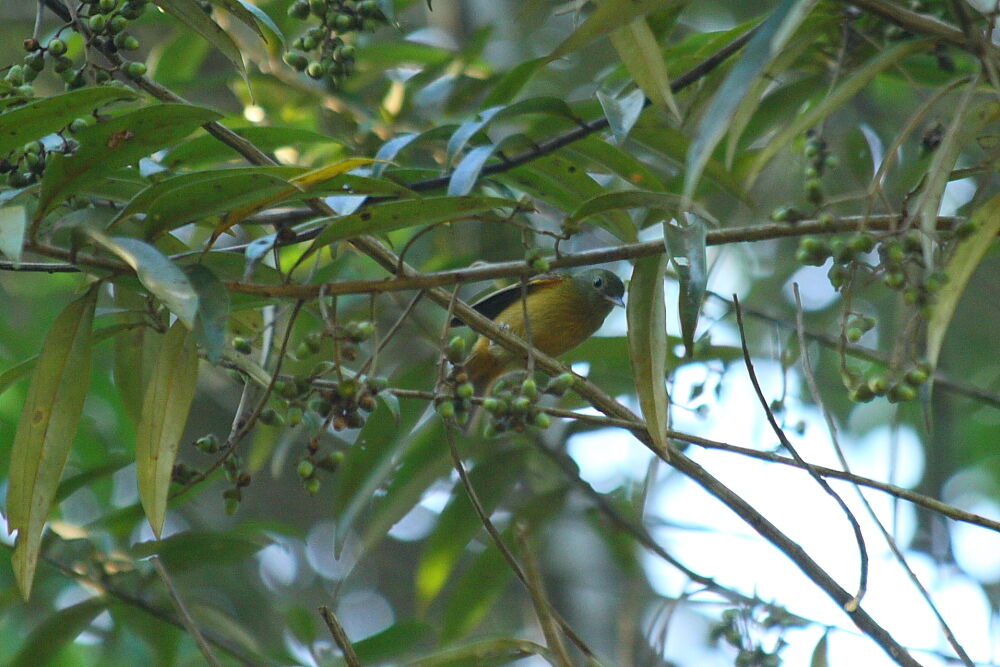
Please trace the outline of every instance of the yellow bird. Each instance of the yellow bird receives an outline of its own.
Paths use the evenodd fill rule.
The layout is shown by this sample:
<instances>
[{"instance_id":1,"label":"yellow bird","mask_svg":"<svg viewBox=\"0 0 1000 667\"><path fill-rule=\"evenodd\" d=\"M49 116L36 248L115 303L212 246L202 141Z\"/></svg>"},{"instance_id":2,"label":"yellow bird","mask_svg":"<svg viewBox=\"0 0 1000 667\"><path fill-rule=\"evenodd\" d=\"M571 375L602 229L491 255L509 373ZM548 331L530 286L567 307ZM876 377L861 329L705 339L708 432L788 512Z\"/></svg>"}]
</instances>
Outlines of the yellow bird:
<instances>
[{"instance_id":1,"label":"yellow bird","mask_svg":"<svg viewBox=\"0 0 1000 667\"><path fill-rule=\"evenodd\" d=\"M527 283L525 301L532 342L535 347L549 356L556 357L579 345L598 330L614 306L623 306L624 285L616 275L605 269L593 269L574 274L554 273L536 277ZM481 336L463 365L478 395L483 395L497 378L504 373L525 366L524 358ZM471 305L473 309L527 341L521 283L517 283L493 293ZM451 324L463 324L457 317Z\"/></svg>"}]
</instances>

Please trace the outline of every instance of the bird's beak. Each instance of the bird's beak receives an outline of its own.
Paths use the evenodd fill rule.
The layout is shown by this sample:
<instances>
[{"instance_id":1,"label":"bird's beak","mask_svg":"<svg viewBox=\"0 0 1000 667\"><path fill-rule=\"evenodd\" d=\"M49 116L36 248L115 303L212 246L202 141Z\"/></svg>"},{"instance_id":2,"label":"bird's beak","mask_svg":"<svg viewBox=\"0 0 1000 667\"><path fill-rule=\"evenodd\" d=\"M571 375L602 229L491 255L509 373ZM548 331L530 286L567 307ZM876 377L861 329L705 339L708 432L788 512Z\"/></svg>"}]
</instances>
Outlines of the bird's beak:
<instances>
[{"instance_id":1,"label":"bird's beak","mask_svg":"<svg viewBox=\"0 0 1000 667\"><path fill-rule=\"evenodd\" d=\"M605 295L604 298L611 303L616 306L621 307L626 307L622 297L617 296Z\"/></svg>"}]
</instances>

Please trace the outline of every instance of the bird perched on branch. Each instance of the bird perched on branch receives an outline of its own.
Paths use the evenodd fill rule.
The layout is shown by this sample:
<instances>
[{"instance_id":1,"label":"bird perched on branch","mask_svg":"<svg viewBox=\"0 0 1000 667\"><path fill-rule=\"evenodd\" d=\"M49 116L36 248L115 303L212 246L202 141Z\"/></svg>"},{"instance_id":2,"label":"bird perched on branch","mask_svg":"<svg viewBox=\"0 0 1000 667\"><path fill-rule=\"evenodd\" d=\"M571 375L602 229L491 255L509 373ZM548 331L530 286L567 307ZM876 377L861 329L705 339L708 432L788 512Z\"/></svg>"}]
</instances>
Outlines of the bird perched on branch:
<instances>
[{"instance_id":1,"label":"bird perched on branch","mask_svg":"<svg viewBox=\"0 0 1000 667\"><path fill-rule=\"evenodd\" d=\"M524 316L526 309L531 341L535 348L550 356L558 356L577 346L598 330L614 306L623 306L624 285L616 275L605 269L592 269L573 274L556 273L539 276L525 284L525 303L522 303L522 285L518 283L497 291L474 303L471 307L522 339L529 340ZM465 370L478 395L482 395L499 376L508 371L524 367L525 358L481 336L464 363ZM452 326L464 323L456 317L452 322Z\"/></svg>"}]
</instances>

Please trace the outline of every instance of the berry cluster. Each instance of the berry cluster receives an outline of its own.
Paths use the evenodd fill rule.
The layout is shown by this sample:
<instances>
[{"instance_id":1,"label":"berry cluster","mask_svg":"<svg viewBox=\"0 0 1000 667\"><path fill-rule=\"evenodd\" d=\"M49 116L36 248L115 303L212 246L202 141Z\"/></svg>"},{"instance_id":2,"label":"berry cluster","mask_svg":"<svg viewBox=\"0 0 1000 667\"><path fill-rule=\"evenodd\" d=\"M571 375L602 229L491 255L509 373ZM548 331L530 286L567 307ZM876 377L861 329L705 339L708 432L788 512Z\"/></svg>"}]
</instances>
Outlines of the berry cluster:
<instances>
[{"instance_id":1,"label":"berry cluster","mask_svg":"<svg viewBox=\"0 0 1000 667\"><path fill-rule=\"evenodd\" d=\"M533 378L528 377L520 381L502 378L495 383L491 396L483 400L483 408L491 417L485 428L485 435L489 437L512 430L518 433L524 432L527 427L547 429L551 422L549 415L542 411L538 403L541 394L561 396L572 387L576 377L569 373L565 373L549 380L545 387L540 390Z\"/></svg>"},{"instance_id":2,"label":"berry cluster","mask_svg":"<svg viewBox=\"0 0 1000 667\"><path fill-rule=\"evenodd\" d=\"M444 386L449 389L450 395L444 395L436 398L436 410L443 419L463 425L467 423L472 412L472 399L476 389L470 381L463 365L466 354L466 342L461 336L454 336L449 342L445 349L445 357L451 364L451 369L444 381Z\"/></svg>"},{"instance_id":3,"label":"berry cluster","mask_svg":"<svg viewBox=\"0 0 1000 667\"><path fill-rule=\"evenodd\" d=\"M363 31L371 32L389 21L375 0L296 0L288 9L289 15L300 20L316 19L320 24L310 28L293 42L293 49L285 54L285 62L298 71L303 71L311 78L324 81L331 91L339 89L344 81L354 71L355 57L354 34Z\"/></svg>"}]
</instances>

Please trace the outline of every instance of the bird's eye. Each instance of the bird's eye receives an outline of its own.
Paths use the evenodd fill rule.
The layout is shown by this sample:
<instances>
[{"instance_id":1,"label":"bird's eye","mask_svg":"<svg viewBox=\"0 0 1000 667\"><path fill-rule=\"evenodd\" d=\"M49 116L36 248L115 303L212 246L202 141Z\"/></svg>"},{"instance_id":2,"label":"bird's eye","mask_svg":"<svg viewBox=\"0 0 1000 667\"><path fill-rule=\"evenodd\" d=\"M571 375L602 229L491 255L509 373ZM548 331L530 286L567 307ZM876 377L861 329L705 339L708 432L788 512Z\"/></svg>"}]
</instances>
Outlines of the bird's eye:
<instances>
[{"instance_id":1,"label":"bird's eye","mask_svg":"<svg viewBox=\"0 0 1000 667\"><path fill-rule=\"evenodd\" d=\"M604 282L602 277L597 277L596 279L595 277L593 284L595 288L599 289L603 287Z\"/></svg>"}]
</instances>

